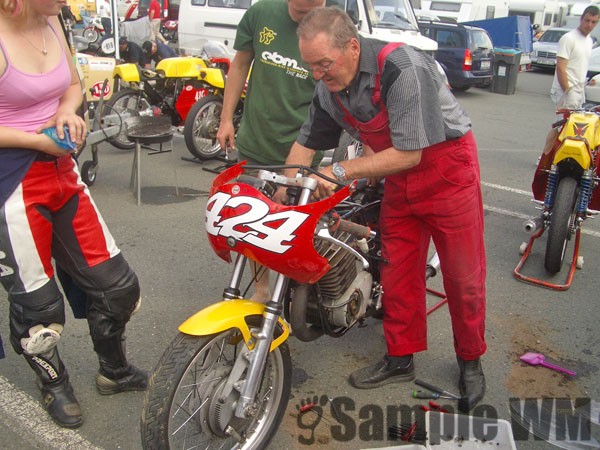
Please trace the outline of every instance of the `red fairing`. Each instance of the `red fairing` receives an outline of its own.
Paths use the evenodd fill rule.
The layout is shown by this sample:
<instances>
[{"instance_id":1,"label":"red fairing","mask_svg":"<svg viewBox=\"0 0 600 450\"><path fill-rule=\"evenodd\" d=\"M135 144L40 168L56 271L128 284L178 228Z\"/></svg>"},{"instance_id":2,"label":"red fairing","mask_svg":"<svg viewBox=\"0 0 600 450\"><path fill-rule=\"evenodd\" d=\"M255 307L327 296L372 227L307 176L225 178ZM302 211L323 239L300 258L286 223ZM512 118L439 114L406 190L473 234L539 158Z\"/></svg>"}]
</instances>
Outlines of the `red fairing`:
<instances>
[{"instance_id":1,"label":"red fairing","mask_svg":"<svg viewBox=\"0 0 600 450\"><path fill-rule=\"evenodd\" d=\"M228 183L244 171L243 162L219 174L213 181L206 209L206 228L209 241L217 255L226 261L231 262L230 251L239 253L275 271L283 274L301 283L314 283L327 273L330 267L326 259L316 252L313 241L316 227L321 216L349 195L350 191L349 187L345 187L327 199L301 206L288 206L279 204L272 201L250 185L234 182Z\"/></svg>"}]
</instances>

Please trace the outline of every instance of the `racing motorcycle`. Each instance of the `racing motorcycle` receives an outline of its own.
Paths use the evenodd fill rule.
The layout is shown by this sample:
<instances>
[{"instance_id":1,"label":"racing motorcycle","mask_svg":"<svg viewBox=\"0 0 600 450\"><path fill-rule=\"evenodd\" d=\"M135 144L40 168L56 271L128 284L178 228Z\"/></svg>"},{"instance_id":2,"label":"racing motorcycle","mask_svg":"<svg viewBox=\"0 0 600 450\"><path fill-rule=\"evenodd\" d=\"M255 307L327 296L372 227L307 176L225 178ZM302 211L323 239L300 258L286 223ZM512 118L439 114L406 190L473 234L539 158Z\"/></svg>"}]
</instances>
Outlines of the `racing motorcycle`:
<instances>
[{"instance_id":1,"label":"racing motorcycle","mask_svg":"<svg viewBox=\"0 0 600 450\"><path fill-rule=\"evenodd\" d=\"M172 125L184 128L184 135L188 134L185 130L186 119L191 111L199 127L203 127L205 139L198 139L194 148L202 159L207 159L216 155L221 149L213 149L216 139L216 129L213 134L214 115L220 114L220 108L215 108L214 103L219 103L224 85L223 70L216 65L220 63L196 57L175 57L161 60L156 66L155 70L143 69L135 64L120 64L115 67L113 74L115 85L121 87L106 104L104 114L116 113L124 117L133 115L148 116L165 116L170 118ZM116 148L131 149L136 145L127 138L125 127L122 127L121 132L108 140ZM193 107L200 99L204 108Z\"/></svg>"},{"instance_id":2,"label":"racing motorcycle","mask_svg":"<svg viewBox=\"0 0 600 450\"><path fill-rule=\"evenodd\" d=\"M600 143L600 115L594 108L588 111L565 111L563 119L553 126L561 127L556 143L549 155L545 155L540 159L532 187L535 199L542 209L541 216L525 223L525 229L538 237L547 229L547 240L544 265L547 272L554 275L561 270L569 242L576 236L573 261L577 261L579 235L583 221L597 214L600 209L600 195L597 191L598 181L598 147Z\"/></svg>"},{"instance_id":3,"label":"racing motorcycle","mask_svg":"<svg viewBox=\"0 0 600 450\"><path fill-rule=\"evenodd\" d=\"M178 42L178 20L164 20L161 24L160 31L161 35L168 41L173 42Z\"/></svg>"},{"instance_id":4,"label":"racing motorcycle","mask_svg":"<svg viewBox=\"0 0 600 450\"><path fill-rule=\"evenodd\" d=\"M292 365L287 339L292 328L294 336L304 341L311 341L325 334L334 337L341 337L353 327L381 310L382 289L379 280L378 264L382 262L377 226L382 193L382 186L373 187L357 182L342 187L331 197L315 202L308 202L318 185L310 173L322 176L308 167L294 166L273 166L259 170L256 176L249 176L245 170L251 167L241 163L222 171L213 181L206 207L206 229L211 246L218 256L231 263L231 252L237 254L229 284L224 288L222 300L198 312L180 325L178 334L163 354L152 376L144 401L141 422L142 443L145 449L201 448L206 449L266 449L281 421L290 396ZM242 280L248 258L277 272L272 298L266 305L244 299ZM286 205L275 203L271 198L280 186L286 187L290 202ZM271 171L285 167L300 168L299 177L288 178ZM432 276L438 268L436 254L428 266Z\"/></svg>"}]
</instances>

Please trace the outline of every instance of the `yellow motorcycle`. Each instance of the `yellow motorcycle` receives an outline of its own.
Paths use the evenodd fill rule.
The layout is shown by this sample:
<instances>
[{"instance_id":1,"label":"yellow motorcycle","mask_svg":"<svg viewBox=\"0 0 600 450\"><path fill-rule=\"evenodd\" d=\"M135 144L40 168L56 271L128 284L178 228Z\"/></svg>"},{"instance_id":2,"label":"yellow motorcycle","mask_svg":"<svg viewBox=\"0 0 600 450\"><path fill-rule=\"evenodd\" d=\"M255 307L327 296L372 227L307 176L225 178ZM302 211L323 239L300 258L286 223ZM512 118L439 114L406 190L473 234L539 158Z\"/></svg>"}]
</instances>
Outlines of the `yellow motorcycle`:
<instances>
[{"instance_id":1,"label":"yellow motorcycle","mask_svg":"<svg viewBox=\"0 0 600 450\"><path fill-rule=\"evenodd\" d=\"M565 289L569 287L575 268L584 264L578 257L579 241L582 222L587 218L597 214L600 207L600 195L597 191L598 183L598 148L600 144L600 115L593 109L589 111L565 111L563 119L553 126L561 127L555 144L550 154L542 155L535 174L532 186L535 201L541 206L542 212L540 217L525 222L525 229L533 235L528 248L523 249L523 257L515 272L516 278L556 289ZM547 273L556 274L561 270L566 255L569 242L575 237L575 242L570 272L564 285L559 285L523 276L520 270L530 252L534 240L542 235L548 229L544 265Z\"/></svg>"},{"instance_id":2,"label":"yellow motorcycle","mask_svg":"<svg viewBox=\"0 0 600 450\"><path fill-rule=\"evenodd\" d=\"M229 67L229 60L222 58L176 57L161 60L153 70L143 69L135 64L121 64L116 66L113 73L115 85L122 87L106 104L103 115L117 114L125 118L133 116L157 116L164 115L170 118L172 125L182 127L189 151L198 159L208 159L216 157L220 152L220 147L216 143L216 132L219 124L226 69ZM131 149L135 145L127 137L124 125L118 134L107 139L116 148ZM240 102L239 118L241 116L242 101Z\"/></svg>"}]
</instances>

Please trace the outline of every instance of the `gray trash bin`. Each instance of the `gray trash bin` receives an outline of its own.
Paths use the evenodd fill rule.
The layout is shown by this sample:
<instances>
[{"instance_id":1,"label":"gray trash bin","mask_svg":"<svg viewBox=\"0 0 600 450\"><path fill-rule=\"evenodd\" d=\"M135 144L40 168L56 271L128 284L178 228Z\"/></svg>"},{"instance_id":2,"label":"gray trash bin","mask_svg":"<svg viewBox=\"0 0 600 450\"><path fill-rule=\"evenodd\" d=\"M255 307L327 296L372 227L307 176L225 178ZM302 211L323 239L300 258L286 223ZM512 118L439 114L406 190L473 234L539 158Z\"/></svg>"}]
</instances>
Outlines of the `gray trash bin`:
<instances>
[{"instance_id":1,"label":"gray trash bin","mask_svg":"<svg viewBox=\"0 0 600 450\"><path fill-rule=\"evenodd\" d=\"M494 75L492 83L492 92L508 95L512 95L515 91L520 62L521 54L520 50L508 49L494 49Z\"/></svg>"}]
</instances>

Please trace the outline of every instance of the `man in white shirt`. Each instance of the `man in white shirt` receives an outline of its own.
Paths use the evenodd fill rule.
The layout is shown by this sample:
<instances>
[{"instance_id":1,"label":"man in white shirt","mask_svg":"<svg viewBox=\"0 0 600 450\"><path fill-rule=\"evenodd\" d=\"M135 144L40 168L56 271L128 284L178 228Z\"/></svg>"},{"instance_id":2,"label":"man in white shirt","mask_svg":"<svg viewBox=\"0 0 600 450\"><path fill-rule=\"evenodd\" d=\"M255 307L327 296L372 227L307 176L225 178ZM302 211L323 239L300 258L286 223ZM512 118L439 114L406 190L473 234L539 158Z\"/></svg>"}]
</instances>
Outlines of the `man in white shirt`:
<instances>
[{"instance_id":1,"label":"man in white shirt","mask_svg":"<svg viewBox=\"0 0 600 450\"><path fill-rule=\"evenodd\" d=\"M579 27L565 34L559 41L556 68L551 93L551 97L558 109L579 109L585 101L584 89L589 62L593 45L593 41L590 34L599 21L600 11L597 6L589 6L584 11L581 17Z\"/></svg>"},{"instance_id":2,"label":"man in white shirt","mask_svg":"<svg viewBox=\"0 0 600 450\"><path fill-rule=\"evenodd\" d=\"M100 16L105 35L112 35L112 20L111 5L108 0L100 0L98 7L98 12Z\"/></svg>"},{"instance_id":3,"label":"man in white shirt","mask_svg":"<svg viewBox=\"0 0 600 450\"><path fill-rule=\"evenodd\" d=\"M585 100L584 88L586 83L587 72L593 44L590 34L597 24L600 18L600 9L595 6L588 6L582 14L578 28L572 30L561 37L557 54L557 63L552 87L550 93L551 98L555 105L557 110L572 109L577 109L581 108ZM559 128L552 128L547 136L543 153L538 160L539 165L546 167L550 162L549 156L558 136Z\"/></svg>"}]
</instances>

